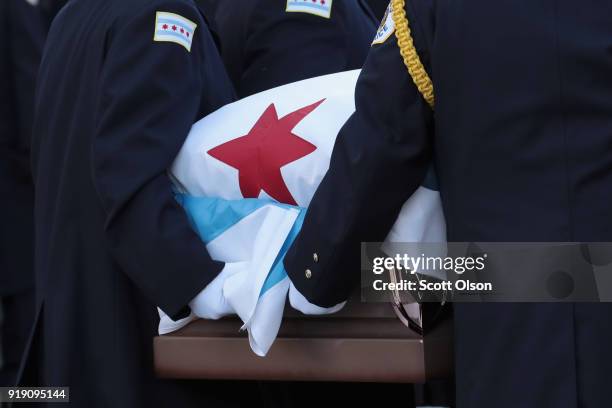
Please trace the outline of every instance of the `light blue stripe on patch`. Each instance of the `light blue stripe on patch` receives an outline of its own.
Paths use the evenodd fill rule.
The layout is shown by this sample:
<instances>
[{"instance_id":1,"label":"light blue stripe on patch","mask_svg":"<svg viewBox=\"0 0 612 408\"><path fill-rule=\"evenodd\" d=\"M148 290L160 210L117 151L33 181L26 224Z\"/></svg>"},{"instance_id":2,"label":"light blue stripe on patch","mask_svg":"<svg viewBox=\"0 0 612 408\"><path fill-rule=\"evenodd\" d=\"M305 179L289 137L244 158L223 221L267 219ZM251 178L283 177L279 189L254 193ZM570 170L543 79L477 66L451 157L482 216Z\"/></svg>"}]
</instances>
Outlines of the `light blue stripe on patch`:
<instances>
[{"instance_id":1,"label":"light blue stripe on patch","mask_svg":"<svg viewBox=\"0 0 612 408\"><path fill-rule=\"evenodd\" d=\"M329 11L329 8L325 6L319 4L313 3L292 2L288 4L291 6L304 7L316 9L324 11Z\"/></svg>"},{"instance_id":2,"label":"light blue stripe on patch","mask_svg":"<svg viewBox=\"0 0 612 408\"><path fill-rule=\"evenodd\" d=\"M190 40L186 39L183 35L176 33L168 31L161 30L157 30L156 32L156 36L170 36L175 37L184 42L186 46L190 46Z\"/></svg>"},{"instance_id":3,"label":"light blue stripe on patch","mask_svg":"<svg viewBox=\"0 0 612 408\"><path fill-rule=\"evenodd\" d=\"M164 18L158 18L157 22L159 23L163 23L167 24L176 25L186 30L191 33L192 33L194 29L185 25L186 24L180 21Z\"/></svg>"}]
</instances>

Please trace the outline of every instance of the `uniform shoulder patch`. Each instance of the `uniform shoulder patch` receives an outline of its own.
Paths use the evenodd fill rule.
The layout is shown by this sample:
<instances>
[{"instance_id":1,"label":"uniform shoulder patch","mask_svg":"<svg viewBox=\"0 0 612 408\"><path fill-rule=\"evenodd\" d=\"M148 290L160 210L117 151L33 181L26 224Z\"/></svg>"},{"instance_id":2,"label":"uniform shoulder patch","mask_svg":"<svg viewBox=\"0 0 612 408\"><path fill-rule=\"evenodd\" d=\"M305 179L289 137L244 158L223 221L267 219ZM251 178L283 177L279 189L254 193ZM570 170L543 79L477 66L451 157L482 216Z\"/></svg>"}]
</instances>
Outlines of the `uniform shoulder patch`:
<instances>
[{"instance_id":1,"label":"uniform shoulder patch","mask_svg":"<svg viewBox=\"0 0 612 408\"><path fill-rule=\"evenodd\" d=\"M390 3L388 6L383 18L380 26L377 32L373 41L372 45L377 44L382 44L394 33L395 29L395 24L393 18L392 4Z\"/></svg>"},{"instance_id":2,"label":"uniform shoulder patch","mask_svg":"<svg viewBox=\"0 0 612 408\"><path fill-rule=\"evenodd\" d=\"M331 15L332 7L333 0L287 0L286 12L293 12L306 13L330 19Z\"/></svg>"},{"instance_id":3,"label":"uniform shoulder patch","mask_svg":"<svg viewBox=\"0 0 612 408\"><path fill-rule=\"evenodd\" d=\"M172 42L181 45L189 52L190 52L197 24L186 18L174 13L157 11L156 15L154 41L157 42Z\"/></svg>"}]
</instances>

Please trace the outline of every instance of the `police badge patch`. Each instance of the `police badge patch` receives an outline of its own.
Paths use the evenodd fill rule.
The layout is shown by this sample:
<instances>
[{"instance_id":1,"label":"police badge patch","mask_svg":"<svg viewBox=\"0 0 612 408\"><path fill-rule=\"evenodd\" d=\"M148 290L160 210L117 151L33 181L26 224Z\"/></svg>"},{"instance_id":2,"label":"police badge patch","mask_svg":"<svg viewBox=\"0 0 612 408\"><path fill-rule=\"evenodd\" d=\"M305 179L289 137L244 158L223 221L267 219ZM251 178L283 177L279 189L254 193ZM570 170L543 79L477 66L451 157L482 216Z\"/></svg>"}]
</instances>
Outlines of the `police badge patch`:
<instances>
[{"instance_id":1,"label":"police badge patch","mask_svg":"<svg viewBox=\"0 0 612 408\"><path fill-rule=\"evenodd\" d=\"M379 28L371 45L378 44L382 44L392 35L395 30L395 24L393 18L393 14L391 2L386 11Z\"/></svg>"},{"instance_id":2,"label":"police badge patch","mask_svg":"<svg viewBox=\"0 0 612 408\"><path fill-rule=\"evenodd\" d=\"M157 11L156 15L154 41L157 42L172 42L180 45L190 52L195 31L197 27L197 24L186 18L174 13L164 12Z\"/></svg>"},{"instance_id":3,"label":"police badge patch","mask_svg":"<svg viewBox=\"0 0 612 408\"><path fill-rule=\"evenodd\" d=\"M330 19L331 15L332 4L333 0L287 0L286 12L294 12L307 13Z\"/></svg>"}]
</instances>

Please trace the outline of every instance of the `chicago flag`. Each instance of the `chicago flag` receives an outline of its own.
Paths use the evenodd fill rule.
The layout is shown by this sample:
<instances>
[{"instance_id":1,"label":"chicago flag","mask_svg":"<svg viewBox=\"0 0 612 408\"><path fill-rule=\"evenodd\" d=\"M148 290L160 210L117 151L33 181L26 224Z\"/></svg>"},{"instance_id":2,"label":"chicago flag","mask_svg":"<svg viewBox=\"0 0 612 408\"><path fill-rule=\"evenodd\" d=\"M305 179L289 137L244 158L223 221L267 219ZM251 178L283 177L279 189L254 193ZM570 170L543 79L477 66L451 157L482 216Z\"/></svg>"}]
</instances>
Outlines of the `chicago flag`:
<instances>
[{"instance_id":1,"label":"chicago flag","mask_svg":"<svg viewBox=\"0 0 612 408\"><path fill-rule=\"evenodd\" d=\"M183 205L194 228L206 244L211 257L227 264L222 274L213 281L206 290L210 308L209 318L214 319L230 314L238 314L248 332L252 350L261 357L267 353L278 333L287 296L293 307L307 314L331 313L341 309L343 303L327 310L311 304L291 285L282 263L283 257L299 231L305 211L328 168L333 145L340 130L355 109L353 92L360 71L351 71L309 79L265 91L221 108L195 124L170 171L178 192L177 199ZM407 203L390 235L397 242L442 241L444 233L444 223L438 192L421 187ZM175 323L161 312L160 334L172 331L189 322L193 317ZM409 216L416 211L418 217Z\"/></svg>"}]
</instances>

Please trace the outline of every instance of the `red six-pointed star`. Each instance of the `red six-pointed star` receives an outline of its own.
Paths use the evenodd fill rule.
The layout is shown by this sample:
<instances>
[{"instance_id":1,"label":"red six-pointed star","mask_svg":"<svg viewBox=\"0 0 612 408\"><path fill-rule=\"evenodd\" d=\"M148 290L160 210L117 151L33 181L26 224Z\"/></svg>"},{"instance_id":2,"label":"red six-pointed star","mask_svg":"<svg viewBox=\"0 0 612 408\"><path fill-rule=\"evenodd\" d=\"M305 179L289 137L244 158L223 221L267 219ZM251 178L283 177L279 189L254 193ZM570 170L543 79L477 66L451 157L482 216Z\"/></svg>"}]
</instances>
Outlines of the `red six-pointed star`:
<instances>
[{"instance_id":1,"label":"red six-pointed star","mask_svg":"<svg viewBox=\"0 0 612 408\"><path fill-rule=\"evenodd\" d=\"M211 156L239 170L239 183L242 195L246 198L257 198L262 191L266 192L269 196L282 203L297 205L282 177L281 168L317 150L315 146L291 132L302 120L322 103L324 99L293 112L279 119L275 106L271 104L260 117L247 135L232 140L207 151Z\"/></svg>"}]
</instances>

